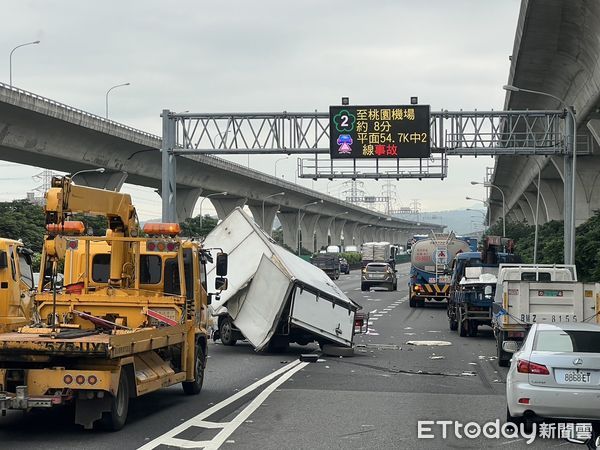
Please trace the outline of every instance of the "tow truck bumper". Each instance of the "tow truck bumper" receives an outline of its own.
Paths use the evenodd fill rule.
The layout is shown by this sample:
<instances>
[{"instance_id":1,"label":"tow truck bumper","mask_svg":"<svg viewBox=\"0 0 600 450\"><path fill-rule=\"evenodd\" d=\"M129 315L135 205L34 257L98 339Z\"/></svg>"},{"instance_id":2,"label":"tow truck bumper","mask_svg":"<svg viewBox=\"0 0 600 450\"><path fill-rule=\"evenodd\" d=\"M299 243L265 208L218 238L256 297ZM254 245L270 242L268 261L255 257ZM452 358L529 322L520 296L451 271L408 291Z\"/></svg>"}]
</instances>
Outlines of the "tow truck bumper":
<instances>
[{"instance_id":1,"label":"tow truck bumper","mask_svg":"<svg viewBox=\"0 0 600 450\"><path fill-rule=\"evenodd\" d=\"M0 411L3 417L5 416L7 410L28 410L34 408L48 408L63 404L66 396L61 393L53 395L29 396L27 386L16 386L16 393L6 392L0 392Z\"/></svg>"}]
</instances>

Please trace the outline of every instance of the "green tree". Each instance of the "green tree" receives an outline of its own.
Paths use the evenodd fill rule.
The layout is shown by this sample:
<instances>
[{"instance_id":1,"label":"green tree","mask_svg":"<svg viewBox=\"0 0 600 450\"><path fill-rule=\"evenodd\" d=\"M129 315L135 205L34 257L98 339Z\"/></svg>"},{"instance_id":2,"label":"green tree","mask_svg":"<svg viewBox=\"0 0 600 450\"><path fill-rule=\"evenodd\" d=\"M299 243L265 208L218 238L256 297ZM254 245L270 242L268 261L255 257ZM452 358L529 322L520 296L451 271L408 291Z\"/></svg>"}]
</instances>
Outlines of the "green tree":
<instances>
[{"instance_id":1,"label":"green tree","mask_svg":"<svg viewBox=\"0 0 600 450\"><path fill-rule=\"evenodd\" d=\"M22 239L24 245L38 253L42 251L43 238L45 230L45 218L43 208L26 200L15 200L10 202L0 202L0 237L12 239Z\"/></svg>"},{"instance_id":2,"label":"green tree","mask_svg":"<svg viewBox=\"0 0 600 450\"><path fill-rule=\"evenodd\" d=\"M180 223L180 226L182 231L182 235L188 237L205 236L218 224L218 220L207 215L205 215L200 221L200 215L192 218L188 218L184 221Z\"/></svg>"},{"instance_id":3,"label":"green tree","mask_svg":"<svg viewBox=\"0 0 600 450\"><path fill-rule=\"evenodd\" d=\"M103 216L87 215L81 214L73 215L72 220L76 220L81 221L84 223L86 229L86 233L90 235L89 231L92 231L91 235L96 236L105 236L108 223L107 218Z\"/></svg>"}]
</instances>

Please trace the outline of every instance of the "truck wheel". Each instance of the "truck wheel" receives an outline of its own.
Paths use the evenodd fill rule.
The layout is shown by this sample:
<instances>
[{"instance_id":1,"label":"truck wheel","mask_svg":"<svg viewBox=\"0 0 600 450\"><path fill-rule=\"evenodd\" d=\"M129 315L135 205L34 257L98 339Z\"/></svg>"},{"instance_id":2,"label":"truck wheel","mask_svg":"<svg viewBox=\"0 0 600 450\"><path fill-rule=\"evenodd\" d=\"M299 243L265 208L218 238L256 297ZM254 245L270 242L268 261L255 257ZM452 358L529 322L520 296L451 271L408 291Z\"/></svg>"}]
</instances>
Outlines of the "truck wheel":
<instances>
[{"instance_id":1,"label":"truck wheel","mask_svg":"<svg viewBox=\"0 0 600 450\"><path fill-rule=\"evenodd\" d=\"M103 418L103 422L106 428L112 431L117 431L123 428L126 422L130 396L129 389L129 385L127 377L127 373L124 368L122 368L119 380L117 394L111 397L111 410L105 414Z\"/></svg>"},{"instance_id":2,"label":"truck wheel","mask_svg":"<svg viewBox=\"0 0 600 450\"><path fill-rule=\"evenodd\" d=\"M226 316L219 324L219 333L221 341L224 345L229 346L233 346L236 344L237 340L235 336L235 332L233 328L233 323L230 317Z\"/></svg>"},{"instance_id":3,"label":"truck wheel","mask_svg":"<svg viewBox=\"0 0 600 450\"><path fill-rule=\"evenodd\" d=\"M502 349L503 340L504 340L500 332L499 332L496 340L497 350L497 354L498 362L499 366L504 367L508 367L510 364L510 354L506 352Z\"/></svg>"},{"instance_id":4,"label":"truck wheel","mask_svg":"<svg viewBox=\"0 0 600 450\"><path fill-rule=\"evenodd\" d=\"M452 307L448 309L448 313L449 329L452 331L456 331L458 328L458 323L455 316L455 310L454 312Z\"/></svg>"},{"instance_id":5,"label":"truck wheel","mask_svg":"<svg viewBox=\"0 0 600 450\"><path fill-rule=\"evenodd\" d=\"M204 376L205 362L206 361L202 345L198 343L195 349L195 358L194 381L188 382L182 382L182 387L185 394L190 395L195 395L199 394L202 388Z\"/></svg>"},{"instance_id":6,"label":"truck wheel","mask_svg":"<svg viewBox=\"0 0 600 450\"><path fill-rule=\"evenodd\" d=\"M476 337L478 332L478 324L476 321L472 320L469 321L469 326L468 330L470 338L471 337Z\"/></svg>"},{"instance_id":7,"label":"truck wheel","mask_svg":"<svg viewBox=\"0 0 600 450\"><path fill-rule=\"evenodd\" d=\"M461 308L459 308L458 311L458 325L459 335L462 337L466 337L468 334L467 326L467 322L464 318L463 316L463 312Z\"/></svg>"}]
</instances>

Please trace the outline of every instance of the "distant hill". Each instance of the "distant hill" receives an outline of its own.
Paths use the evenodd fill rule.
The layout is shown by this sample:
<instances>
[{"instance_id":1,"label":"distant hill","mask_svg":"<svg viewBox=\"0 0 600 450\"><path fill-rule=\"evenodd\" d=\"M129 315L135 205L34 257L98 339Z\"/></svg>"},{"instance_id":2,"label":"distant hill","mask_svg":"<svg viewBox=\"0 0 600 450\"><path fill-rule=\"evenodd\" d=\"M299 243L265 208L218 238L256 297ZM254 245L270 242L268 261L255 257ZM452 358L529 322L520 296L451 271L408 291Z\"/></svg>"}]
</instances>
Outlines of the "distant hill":
<instances>
[{"instance_id":1,"label":"distant hill","mask_svg":"<svg viewBox=\"0 0 600 450\"><path fill-rule=\"evenodd\" d=\"M453 231L457 234L469 234L484 229L483 222L486 210L482 209L471 211L463 209L453 210L430 212L423 212L419 214L396 214L393 216L407 220L424 222L447 225L446 231Z\"/></svg>"}]
</instances>

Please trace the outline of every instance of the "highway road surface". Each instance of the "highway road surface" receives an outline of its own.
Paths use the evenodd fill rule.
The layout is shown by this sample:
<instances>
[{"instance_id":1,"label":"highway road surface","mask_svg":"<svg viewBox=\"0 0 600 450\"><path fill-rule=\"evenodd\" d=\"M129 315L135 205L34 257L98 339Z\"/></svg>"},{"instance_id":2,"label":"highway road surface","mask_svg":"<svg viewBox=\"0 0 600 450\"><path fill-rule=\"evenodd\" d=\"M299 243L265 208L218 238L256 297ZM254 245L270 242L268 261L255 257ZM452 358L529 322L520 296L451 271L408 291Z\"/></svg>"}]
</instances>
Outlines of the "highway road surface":
<instances>
[{"instance_id":1,"label":"highway road surface","mask_svg":"<svg viewBox=\"0 0 600 450\"><path fill-rule=\"evenodd\" d=\"M500 419L502 425L506 416L505 387L506 370L497 365L491 328L481 327L479 337L463 338L448 329L445 305L428 305L424 308L410 308L407 299L408 264L399 265L398 291L361 292L359 271L341 277L337 283L353 299L370 312L369 333L357 338L356 356L346 358L323 356L315 363L299 362L299 354L318 350L317 346L292 346L288 352L280 354L256 353L248 343L240 342L232 348L211 342L203 392L195 398L184 395L180 387L171 387L135 400L130 404L130 415L126 427L119 432L87 431L72 424L72 411L11 412L0 420L0 449L165 449L169 448L244 449L367 449L481 447L515 448L582 447L557 439L539 439L527 447L525 438L514 436L494 438L457 436L449 425L446 439L442 438L443 425L422 425L421 435L434 437L418 439L418 420L476 422L480 425ZM409 341L434 341L429 345L411 345Z\"/></svg>"}]
</instances>

